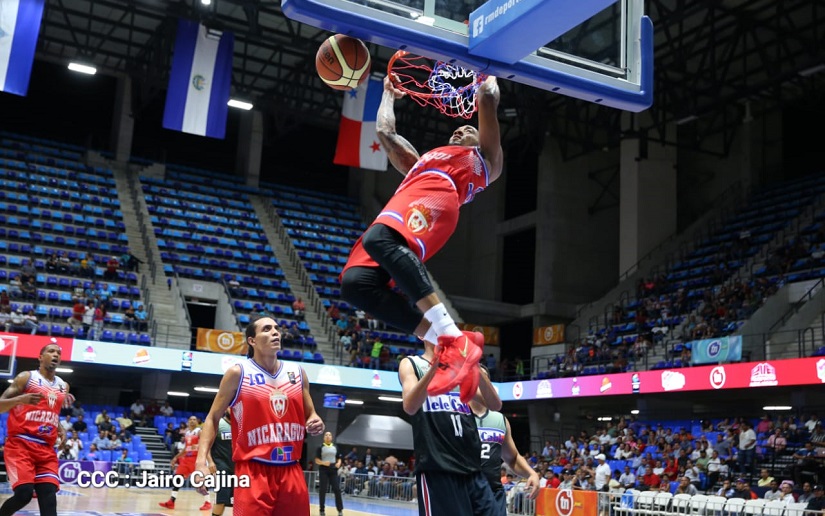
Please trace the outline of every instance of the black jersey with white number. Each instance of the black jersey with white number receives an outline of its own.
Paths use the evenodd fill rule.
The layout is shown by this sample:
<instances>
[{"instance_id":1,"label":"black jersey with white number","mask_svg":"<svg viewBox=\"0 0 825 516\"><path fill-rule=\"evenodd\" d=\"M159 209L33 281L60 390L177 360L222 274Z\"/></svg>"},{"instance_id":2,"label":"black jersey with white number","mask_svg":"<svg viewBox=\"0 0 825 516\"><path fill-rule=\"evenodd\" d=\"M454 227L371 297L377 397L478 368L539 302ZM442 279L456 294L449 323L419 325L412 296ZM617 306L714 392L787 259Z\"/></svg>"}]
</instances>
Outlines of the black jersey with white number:
<instances>
[{"instance_id":1,"label":"black jersey with white number","mask_svg":"<svg viewBox=\"0 0 825 516\"><path fill-rule=\"evenodd\" d=\"M460 401L458 391L436 396L428 396L421 408L412 418L412 422L416 462L416 472L435 471L462 474L470 474L480 471L480 452L481 446L474 416L468 405ZM420 357L409 357L419 380L426 373L430 366L428 362Z\"/></svg>"},{"instance_id":2,"label":"black jersey with white number","mask_svg":"<svg viewBox=\"0 0 825 516\"><path fill-rule=\"evenodd\" d=\"M488 410L483 416L475 418L481 443L481 469L493 492L503 489L501 481L501 468L502 464L501 451L506 434L506 418L499 412Z\"/></svg>"}]
</instances>

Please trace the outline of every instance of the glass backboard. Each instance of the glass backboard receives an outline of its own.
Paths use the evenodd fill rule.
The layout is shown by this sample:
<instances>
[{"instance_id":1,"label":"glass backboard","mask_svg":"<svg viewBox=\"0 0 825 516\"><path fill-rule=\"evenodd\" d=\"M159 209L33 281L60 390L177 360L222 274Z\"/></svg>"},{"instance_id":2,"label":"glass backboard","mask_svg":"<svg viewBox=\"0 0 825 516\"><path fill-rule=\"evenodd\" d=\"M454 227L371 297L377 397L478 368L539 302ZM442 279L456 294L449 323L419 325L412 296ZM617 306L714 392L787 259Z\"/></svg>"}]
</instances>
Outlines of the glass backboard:
<instances>
[{"instance_id":1,"label":"glass backboard","mask_svg":"<svg viewBox=\"0 0 825 516\"><path fill-rule=\"evenodd\" d=\"M450 62L520 83L624 110L639 112L652 105L653 63L653 30L651 20L644 15L642 0L402 0L283 0L282 9L288 17L319 28L352 36L394 49L401 49L438 60Z\"/></svg>"}]
</instances>

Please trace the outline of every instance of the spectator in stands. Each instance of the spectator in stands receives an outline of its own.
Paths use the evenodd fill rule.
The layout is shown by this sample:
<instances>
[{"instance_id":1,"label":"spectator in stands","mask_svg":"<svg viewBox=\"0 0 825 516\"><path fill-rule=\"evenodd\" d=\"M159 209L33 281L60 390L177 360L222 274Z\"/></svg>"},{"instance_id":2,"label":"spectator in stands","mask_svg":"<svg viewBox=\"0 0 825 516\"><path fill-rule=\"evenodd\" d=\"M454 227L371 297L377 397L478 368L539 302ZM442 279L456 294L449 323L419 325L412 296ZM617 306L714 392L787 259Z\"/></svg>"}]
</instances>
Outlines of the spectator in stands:
<instances>
[{"instance_id":1,"label":"spectator in stands","mask_svg":"<svg viewBox=\"0 0 825 516\"><path fill-rule=\"evenodd\" d=\"M757 482L757 487L768 487L773 482L775 483L776 481L774 477L770 476L768 469L762 468L760 471L760 476ZM778 489L778 484L777 487Z\"/></svg>"},{"instance_id":2,"label":"spectator in stands","mask_svg":"<svg viewBox=\"0 0 825 516\"><path fill-rule=\"evenodd\" d=\"M98 448L96 449L105 450L110 449L111 442L108 437L108 433L104 430L100 430L98 435L92 440L92 444Z\"/></svg>"},{"instance_id":3,"label":"spectator in stands","mask_svg":"<svg viewBox=\"0 0 825 516\"><path fill-rule=\"evenodd\" d=\"M227 287L231 296L234 297L243 297L244 293L239 282L236 278L232 277L227 283Z\"/></svg>"},{"instance_id":4,"label":"spectator in stands","mask_svg":"<svg viewBox=\"0 0 825 516\"><path fill-rule=\"evenodd\" d=\"M160 412L163 416L170 417L174 415L174 410L171 406L168 400L166 402L165 400L163 407L160 408Z\"/></svg>"},{"instance_id":5,"label":"spectator in stands","mask_svg":"<svg viewBox=\"0 0 825 516\"><path fill-rule=\"evenodd\" d=\"M137 399L130 407L131 414L131 418L135 421L144 420L145 416L144 417L145 408L140 399Z\"/></svg>"},{"instance_id":6,"label":"spectator in stands","mask_svg":"<svg viewBox=\"0 0 825 516\"><path fill-rule=\"evenodd\" d=\"M374 340L370 354L370 367L373 369L380 369L380 359L383 346L384 346L380 339L377 335Z\"/></svg>"},{"instance_id":7,"label":"spectator in stands","mask_svg":"<svg viewBox=\"0 0 825 516\"><path fill-rule=\"evenodd\" d=\"M71 270L71 261L66 251L60 251L57 258L58 262L58 271L62 274L69 274Z\"/></svg>"},{"instance_id":8,"label":"spectator in stands","mask_svg":"<svg viewBox=\"0 0 825 516\"><path fill-rule=\"evenodd\" d=\"M642 482L640 486L640 490L658 490L659 486L661 483L661 477L653 472L653 468L648 464L646 467L644 476L642 478Z\"/></svg>"},{"instance_id":9,"label":"spectator in stands","mask_svg":"<svg viewBox=\"0 0 825 516\"><path fill-rule=\"evenodd\" d=\"M100 423L97 425L99 430L104 431L111 437L114 433L114 426L109 415L105 415Z\"/></svg>"},{"instance_id":10,"label":"spectator in stands","mask_svg":"<svg viewBox=\"0 0 825 516\"><path fill-rule=\"evenodd\" d=\"M716 495L719 496L723 496L726 498L731 498L735 490L731 483L730 479L724 479L722 482L722 486L717 490Z\"/></svg>"},{"instance_id":11,"label":"spectator in stands","mask_svg":"<svg viewBox=\"0 0 825 516\"><path fill-rule=\"evenodd\" d=\"M770 477L770 481L767 485L768 489L765 491L763 498L768 501L780 500L782 496L782 493L779 489L778 482L772 477ZM765 487L764 485L759 487Z\"/></svg>"},{"instance_id":12,"label":"spectator in stands","mask_svg":"<svg viewBox=\"0 0 825 516\"><path fill-rule=\"evenodd\" d=\"M60 421L60 424L64 431L69 432L73 429L73 424L71 420L71 414L65 414L65 419Z\"/></svg>"},{"instance_id":13,"label":"spectator in stands","mask_svg":"<svg viewBox=\"0 0 825 516\"><path fill-rule=\"evenodd\" d=\"M736 481L735 488L733 494L728 498L741 498L745 500L752 499L752 492L749 484L747 478L743 477L739 477Z\"/></svg>"},{"instance_id":14,"label":"spectator in stands","mask_svg":"<svg viewBox=\"0 0 825 516\"><path fill-rule=\"evenodd\" d=\"M787 505L790 504L797 502L793 493L794 483L789 480L785 480L781 482L780 489L780 495L778 499Z\"/></svg>"},{"instance_id":15,"label":"spectator in stands","mask_svg":"<svg viewBox=\"0 0 825 516\"><path fill-rule=\"evenodd\" d=\"M93 322L92 327L92 331L89 336L89 340L97 340L99 341L102 336L105 319L107 314L107 310L106 305L102 303L94 309Z\"/></svg>"},{"instance_id":16,"label":"spectator in stands","mask_svg":"<svg viewBox=\"0 0 825 516\"><path fill-rule=\"evenodd\" d=\"M810 437L810 441L816 445L821 445L825 444L825 431L822 426L821 422L818 422L815 427Z\"/></svg>"},{"instance_id":17,"label":"spectator in stands","mask_svg":"<svg viewBox=\"0 0 825 516\"><path fill-rule=\"evenodd\" d=\"M77 460L77 453L67 441L62 447L60 452L58 455L58 459L63 460Z\"/></svg>"},{"instance_id":18,"label":"spectator in stands","mask_svg":"<svg viewBox=\"0 0 825 516\"><path fill-rule=\"evenodd\" d=\"M82 440L78 436L77 432L71 429L71 432L67 438L66 443L70 445L74 451L76 457L80 457L80 452L84 447Z\"/></svg>"},{"instance_id":19,"label":"spectator in stands","mask_svg":"<svg viewBox=\"0 0 825 516\"><path fill-rule=\"evenodd\" d=\"M46 271L52 273L57 272L58 268L58 260L56 254L53 253L49 255L45 264Z\"/></svg>"},{"instance_id":20,"label":"spectator in stands","mask_svg":"<svg viewBox=\"0 0 825 516\"><path fill-rule=\"evenodd\" d=\"M94 278L95 273L95 269L91 264L89 259L84 258L80 260L79 267L77 271L78 276L91 279Z\"/></svg>"},{"instance_id":21,"label":"spectator in stands","mask_svg":"<svg viewBox=\"0 0 825 516\"><path fill-rule=\"evenodd\" d=\"M126 413L122 413L120 417L116 418L117 421L122 431L123 431L128 435L135 433L135 428L133 420L127 417Z\"/></svg>"},{"instance_id":22,"label":"spectator in stands","mask_svg":"<svg viewBox=\"0 0 825 516\"><path fill-rule=\"evenodd\" d=\"M636 476L631 470L629 466L625 466L624 471L619 478L620 485L626 489L631 489L635 488L636 482Z\"/></svg>"},{"instance_id":23,"label":"spectator in stands","mask_svg":"<svg viewBox=\"0 0 825 516\"><path fill-rule=\"evenodd\" d=\"M75 299L75 303L72 310L72 316L68 318L67 323L75 329L83 323L83 316L86 310L86 306L82 303L80 299Z\"/></svg>"},{"instance_id":24,"label":"spectator in stands","mask_svg":"<svg viewBox=\"0 0 825 516\"><path fill-rule=\"evenodd\" d=\"M802 492L797 499L797 503L806 503L810 501L813 497L812 486L810 482L806 482L803 484L803 488Z\"/></svg>"},{"instance_id":25,"label":"spectator in stands","mask_svg":"<svg viewBox=\"0 0 825 516\"><path fill-rule=\"evenodd\" d=\"M118 260L116 256L111 256L107 262L105 270L103 276L105 281L116 281L118 278L118 272L120 265Z\"/></svg>"},{"instance_id":26,"label":"spectator in stands","mask_svg":"<svg viewBox=\"0 0 825 516\"><path fill-rule=\"evenodd\" d=\"M108 413L106 409L102 409L102 411L95 417L94 424L98 426L108 417Z\"/></svg>"},{"instance_id":27,"label":"spectator in stands","mask_svg":"<svg viewBox=\"0 0 825 516\"><path fill-rule=\"evenodd\" d=\"M133 462L132 458L128 456L128 450L124 448L122 451L120 456L114 461L115 463L116 471L120 474L129 474L131 471L131 463ZM128 486L128 479L127 484Z\"/></svg>"},{"instance_id":28,"label":"spectator in stands","mask_svg":"<svg viewBox=\"0 0 825 516\"><path fill-rule=\"evenodd\" d=\"M293 313L297 319L302 320L304 319L305 315L306 306L301 297L299 296L293 301L292 306Z\"/></svg>"},{"instance_id":29,"label":"spectator in stands","mask_svg":"<svg viewBox=\"0 0 825 516\"><path fill-rule=\"evenodd\" d=\"M136 331L146 331L148 327L148 314L144 308L143 304L139 304L135 312L136 326Z\"/></svg>"},{"instance_id":30,"label":"spectator in stands","mask_svg":"<svg viewBox=\"0 0 825 516\"><path fill-rule=\"evenodd\" d=\"M352 339L351 332L347 331L341 334L339 338L339 342L338 342L341 347L345 352L349 352L351 348L352 344Z\"/></svg>"},{"instance_id":31,"label":"spectator in stands","mask_svg":"<svg viewBox=\"0 0 825 516\"><path fill-rule=\"evenodd\" d=\"M767 439L766 448L775 455L781 455L785 452L787 445L787 439L783 434L781 428L776 428L773 434Z\"/></svg>"},{"instance_id":32,"label":"spectator in stands","mask_svg":"<svg viewBox=\"0 0 825 516\"><path fill-rule=\"evenodd\" d=\"M816 459L816 452L812 442L806 442L803 448L796 451L793 456L796 462L796 463L793 467L793 474L795 484L802 484L802 472L807 469L815 469L818 467L818 463Z\"/></svg>"},{"instance_id":33,"label":"spectator in stands","mask_svg":"<svg viewBox=\"0 0 825 516\"><path fill-rule=\"evenodd\" d=\"M89 336L94 323L95 307L93 301L89 301L85 309L84 313L82 317L82 325L87 334Z\"/></svg>"},{"instance_id":34,"label":"spectator in stands","mask_svg":"<svg viewBox=\"0 0 825 516\"><path fill-rule=\"evenodd\" d=\"M139 264L144 263L140 260L128 250L121 256L121 262L124 266L124 270L128 271L137 272L139 271Z\"/></svg>"},{"instance_id":35,"label":"spectator in stands","mask_svg":"<svg viewBox=\"0 0 825 516\"><path fill-rule=\"evenodd\" d=\"M30 309L23 317L23 324L32 331L29 334L34 335L38 332L39 323L38 319L35 313L34 309Z\"/></svg>"},{"instance_id":36,"label":"spectator in stands","mask_svg":"<svg viewBox=\"0 0 825 516\"><path fill-rule=\"evenodd\" d=\"M340 317L340 311L336 303L331 303L331 304L327 311L328 315L332 320L333 324L334 322L335 324Z\"/></svg>"},{"instance_id":37,"label":"spectator in stands","mask_svg":"<svg viewBox=\"0 0 825 516\"><path fill-rule=\"evenodd\" d=\"M34 279L30 279L27 281L21 281L21 292L23 300L28 300L37 301L37 290Z\"/></svg>"},{"instance_id":38,"label":"spectator in stands","mask_svg":"<svg viewBox=\"0 0 825 516\"><path fill-rule=\"evenodd\" d=\"M806 511L821 511L825 510L825 488L822 484L818 484L813 487L814 496L808 502L806 509Z\"/></svg>"},{"instance_id":39,"label":"spectator in stands","mask_svg":"<svg viewBox=\"0 0 825 516\"><path fill-rule=\"evenodd\" d=\"M99 453L98 448L93 442L90 446L88 451L84 454L83 459L84 460L94 461L99 460Z\"/></svg>"},{"instance_id":40,"label":"spectator in stands","mask_svg":"<svg viewBox=\"0 0 825 516\"><path fill-rule=\"evenodd\" d=\"M5 305L0 308L0 327L5 331L11 331L11 308L9 305Z\"/></svg>"},{"instance_id":41,"label":"spectator in stands","mask_svg":"<svg viewBox=\"0 0 825 516\"><path fill-rule=\"evenodd\" d=\"M110 440L109 450L117 450L121 448L123 444L118 435L112 432Z\"/></svg>"},{"instance_id":42,"label":"spectator in stands","mask_svg":"<svg viewBox=\"0 0 825 516\"><path fill-rule=\"evenodd\" d=\"M85 410L82 406L80 402L76 400L72 405L71 414L74 417L78 418L81 416L85 416ZM77 430L82 432L86 430Z\"/></svg>"},{"instance_id":43,"label":"spectator in stands","mask_svg":"<svg viewBox=\"0 0 825 516\"><path fill-rule=\"evenodd\" d=\"M686 476L679 477L679 484L676 490L676 494L687 494L691 496L698 494L698 491L694 484L692 483L690 478Z\"/></svg>"},{"instance_id":44,"label":"spectator in stands","mask_svg":"<svg viewBox=\"0 0 825 516\"><path fill-rule=\"evenodd\" d=\"M135 313L134 305L129 305L129 307L124 311L123 316L123 323L127 330L131 331L137 328L137 321Z\"/></svg>"},{"instance_id":45,"label":"spectator in stands","mask_svg":"<svg viewBox=\"0 0 825 516\"><path fill-rule=\"evenodd\" d=\"M21 282L25 284L30 281L36 280L37 271L34 266L31 260L25 259L27 260L23 260L22 265L20 272L20 276Z\"/></svg>"}]
</instances>

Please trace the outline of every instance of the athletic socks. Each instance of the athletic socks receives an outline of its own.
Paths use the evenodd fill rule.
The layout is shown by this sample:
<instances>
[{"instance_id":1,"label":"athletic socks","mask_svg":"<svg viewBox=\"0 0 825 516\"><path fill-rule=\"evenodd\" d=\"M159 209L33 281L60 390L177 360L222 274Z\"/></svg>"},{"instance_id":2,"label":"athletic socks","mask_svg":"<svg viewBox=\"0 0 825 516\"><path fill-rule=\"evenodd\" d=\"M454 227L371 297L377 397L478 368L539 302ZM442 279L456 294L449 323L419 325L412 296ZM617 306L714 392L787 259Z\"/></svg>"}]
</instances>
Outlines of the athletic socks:
<instances>
[{"instance_id":1,"label":"athletic socks","mask_svg":"<svg viewBox=\"0 0 825 516\"><path fill-rule=\"evenodd\" d=\"M463 334L458 328L446 309L443 303L439 303L426 311L423 316L431 323L431 328L437 336L445 336L459 337ZM429 330L427 335L430 335ZM437 338L435 343L437 344Z\"/></svg>"}]
</instances>

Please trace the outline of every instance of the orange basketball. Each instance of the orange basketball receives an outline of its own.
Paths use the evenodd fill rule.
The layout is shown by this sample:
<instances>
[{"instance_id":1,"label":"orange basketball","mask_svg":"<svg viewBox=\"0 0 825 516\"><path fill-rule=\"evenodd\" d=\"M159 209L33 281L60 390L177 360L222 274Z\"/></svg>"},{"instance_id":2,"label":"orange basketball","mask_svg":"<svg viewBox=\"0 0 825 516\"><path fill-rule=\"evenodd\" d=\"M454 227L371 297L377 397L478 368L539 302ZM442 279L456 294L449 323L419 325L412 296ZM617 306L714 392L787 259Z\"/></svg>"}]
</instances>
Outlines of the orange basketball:
<instances>
[{"instance_id":1,"label":"orange basketball","mask_svg":"<svg viewBox=\"0 0 825 516\"><path fill-rule=\"evenodd\" d=\"M367 46L359 39L339 34L330 37L321 44L316 55L316 69L321 79L333 89L346 91L355 88L365 80L369 75L371 61Z\"/></svg>"}]
</instances>

